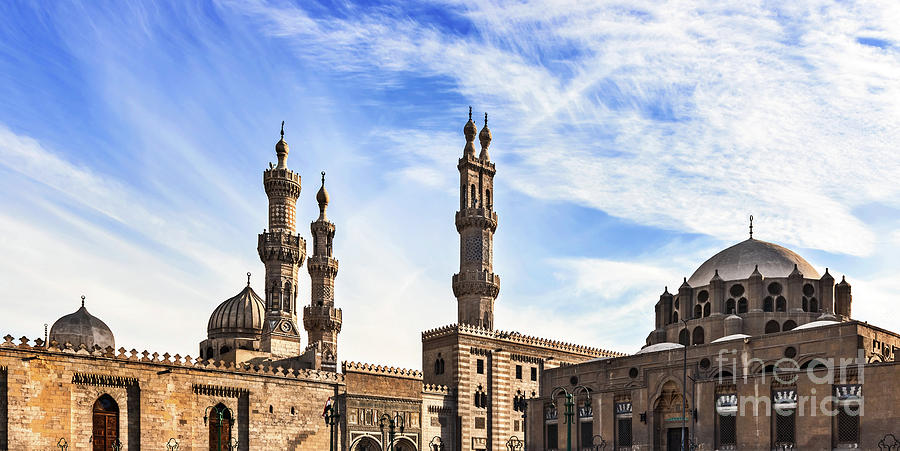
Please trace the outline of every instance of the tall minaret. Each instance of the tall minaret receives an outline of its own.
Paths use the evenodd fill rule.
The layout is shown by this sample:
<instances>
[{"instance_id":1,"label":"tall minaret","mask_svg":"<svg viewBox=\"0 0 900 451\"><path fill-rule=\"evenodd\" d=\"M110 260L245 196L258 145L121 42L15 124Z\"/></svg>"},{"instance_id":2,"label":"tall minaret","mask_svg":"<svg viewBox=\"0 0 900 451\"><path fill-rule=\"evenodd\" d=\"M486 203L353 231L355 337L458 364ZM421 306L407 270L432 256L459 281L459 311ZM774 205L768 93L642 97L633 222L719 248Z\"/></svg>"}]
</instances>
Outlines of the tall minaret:
<instances>
[{"instance_id":1,"label":"tall minaret","mask_svg":"<svg viewBox=\"0 0 900 451\"><path fill-rule=\"evenodd\" d=\"M336 372L337 352L337 338L341 329L342 319L342 310L334 306L334 280L338 271L338 260L333 258L333 239L335 231L335 225L327 219L326 210L330 198L324 186L325 172L322 172L322 186L316 196L320 211L319 218L310 225L313 238L313 255L306 261L311 280L311 304L303 308L303 321L311 345L321 342L322 354L322 369Z\"/></svg>"},{"instance_id":2,"label":"tall minaret","mask_svg":"<svg viewBox=\"0 0 900 451\"><path fill-rule=\"evenodd\" d=\"M265 170L263 176L264 188L269 200L268 229L258 236L258 253L266 269L265 283L266 303L266 316L261 347L263 351L271 353L275 358L286 358L299 356L301 351L300 343L301 339L297 325L296 297L298 289L298 270L306 255L306 242L296 232L296 203L301 191L301 179L300 175L288 169L286 164L289 148L284 139L284 122L282 122L281 137L275 147L278 160L277 166Z\"/></svg>"},{"instance_id":3,"label":"tall minaret","mask_svg":"<svg viewBox=\"0 0 900 451\"><path fill-rule=\"evenodd\" d=\"M466 143L463 156L459 159L458 168L460 175L460 209L456 214L456 226L460 236L460 272L453 276L452 283L454 293L458 301L458 323L478 326L488 329L493 329L493 310L495 300L499 292L500 278L492 272L492 239L498 223L498 216L493 210L493 178L495 174L494 164L489 159L488 150L491 140L491 133L487 126L487 113L485 113L485 125L479 136L482 148L479 157L475 155L474 141L477 131L472 119L471 106L469 112L469 119L464 128Z\"/></svg>"}]
</instances>

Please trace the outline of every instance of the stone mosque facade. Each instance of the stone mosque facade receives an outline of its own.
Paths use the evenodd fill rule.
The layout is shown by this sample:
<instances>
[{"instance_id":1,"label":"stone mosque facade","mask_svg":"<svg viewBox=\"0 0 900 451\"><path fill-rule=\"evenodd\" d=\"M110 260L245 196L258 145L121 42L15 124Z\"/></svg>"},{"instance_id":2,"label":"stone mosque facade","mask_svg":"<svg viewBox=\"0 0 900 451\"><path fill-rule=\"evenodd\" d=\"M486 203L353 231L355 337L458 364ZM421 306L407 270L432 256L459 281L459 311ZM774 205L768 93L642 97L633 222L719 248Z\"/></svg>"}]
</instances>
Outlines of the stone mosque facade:
<instances>
[{"instance_id":1,"label":"stone mosque facade","mask_svg":"<svg viewBox=\"0 0 900 451\"><path fill-rule=\"evenodd\" d=\"M368 363L338 362L338 341L343 317L334 291L339 265L332 250L337 228L326 214L330 200L323 175L316 197L320 216L310 223L311 255L297 227L296 206L301 197L301 175L287 166L289 150L283 131L275 147L277 162L263 172L263 185L268 198L268 226L257 238L257 251L265 269L263 297L247 285L213 309L197 358L117 347L110 327L82 307L55 322L46 340L5 336L0 344L0 450L74 449L287 450L403 451L422 450L526 450L589 449L680 449L682 429L696 449L877 449L877 441L890 432L899 435L900 335L851 319L851 287L844 279L838 284L827 270L822 276L800 256L782 247L751 238L722 251L700 266L673 294L666 288L655 307L655 323L643 349L631 355L494 329L494 308L501 282L493 266L493 237L499 222L492 186L497 171L489 153L492 137L486 121L479 132L469 110L463 153L458 162L460 197L454 223L460 236L460 266L450 283L459 308L456 323L422 332L422 371ZM808 416L797 413L798 398L814 393L835 393L828 406L860 406L866 393L865 415ZM774 375L823 374L832 358L854 362L841 382L802 379L772 381ZM743 400L763 391L776 401L765 410L731 415ZM322 417L327 404L339 415L331 428ZM298 287L309 282L311 298L298 304ZM783 358L799 363L793 371L782 369ZM388 418L398 427L389 434Z\"/></svg>"}]
</instances>

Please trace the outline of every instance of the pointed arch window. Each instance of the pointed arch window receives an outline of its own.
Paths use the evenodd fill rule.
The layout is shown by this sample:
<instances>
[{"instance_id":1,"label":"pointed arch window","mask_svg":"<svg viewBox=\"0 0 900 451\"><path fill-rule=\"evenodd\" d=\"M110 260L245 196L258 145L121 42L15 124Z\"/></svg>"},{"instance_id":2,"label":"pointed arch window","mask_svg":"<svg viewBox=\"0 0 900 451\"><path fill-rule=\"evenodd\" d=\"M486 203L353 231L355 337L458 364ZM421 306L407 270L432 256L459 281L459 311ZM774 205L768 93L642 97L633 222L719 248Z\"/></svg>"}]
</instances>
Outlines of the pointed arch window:
<instances>
[{"instance_id":1,"label":"pointed arch window","mask_svg":"<svg viewBox=\"0 0 900 451\"><path fill-rule=\"evenodd\" d=\"M698 304L694 306L694 318L701 318L703 314L703 306L699 304Z\"/></svg>"},{"instance_id":2,"label":"pointed arch window","mask_svg":"<svg viewBox=\"0 0 900 451\"><path fill-rule=\"evenodd\" d=\"M113 450L115 445L119 443L119 407L113 398L109 394L104 394L95 401L92 412L92 442L94 450Z\"/></svg>"},{"instance_id":3,"label":"pointed arch window","mask_svg":"<svg viewBox=\"0 0 900 451\"><path fill-rule=\"evenodd\" d=\"M766 334L779 332L781 328L778 322L774 320L771 320L766 323L765 328L765 332Z\"/></svg>"},{"instance_id":4,"label":"pointed arch window","mask_svg":"<svg viewBox=\"0 0 900 451\"><path fill-rule=\"evenodd\" d=\"M730 298L726 302L725 309L725 313L728 314L732 314L736 313L736 304L735 300Z\"/></svg>"},{"instance_id":5,"label":"pointed arch window","mask_svg":"<svg viewBox=\"0 0 900 451\"><path fill-rule=\"evenodd\" d=\"M703 328L698 326L693 330L692 345L704 344L705 336Z\"/></svg>"},{"instance_id":6,"label":"pointed arch window","mask_svg":"<svg viewBox=\"0 0 900 451\"><path fill-rule=\"evenodd\" d=\"M289 312L291 311L292 288L292 284L289 281L285 283L284 290L282 309Z\"/></svg>"},{"instance_id":7,"label":"pointed arch window","mask_svg":"<svg viewBox=\"0 0 900 451\"><path fill-rule=\"evenodd\" d=\"M773 312L774 310L774 302L773 298L771 296L764 298L764 305L763 310L766 312Z\"/></svg>"},{"instance_id":8,"label":"pointed arch window","mask_svg":"<svg viewBox=\"0 0 900 451\"><path fill-rule=\"evenodd\" d=\"M745 298L741 298L738 302L738 307L737 312L740 314L747 313L748 311L748 300Z\"/></svg>"},{"instance_id":9,"label":"pointed arch window","mask_svg":"<svg viewBox=\"0 0 900 451\"><path fill-rule=\"evenodd\" d=\"M470 189L471 201L471 208L477 208L477 189L475 185L476 184L472 184Z\"/></svg>"},{"instance_id":10,"label":"pointed arch window","mask_svg":"<svg viewBox=\"0 0 900 451\"><path fill-rule=\"evenodd\" d=\"M489 189L485 191L485 205L487 209L492 209L491 193Z\"/></svg>"},{"instance_id":11,"label":"pointed arch window","mask_svg":"<svg viewBox=\"0 0 900 451\"><path fill-rule=\"evenodd\" d=\"M782 296L778 296L776 299L776 311L779 312L786 312L786 299Z\"/></svg>"},{"instance_id":12,"label":"pointed arch window","mask_svg":"<svg viewBox=\"0 0 900 451\"><path fill-rule=\"evenodd\" d=\"M687 329L682 329L680 333L679 334L679 343L683 345L684 346L689 346L690 344L690 338Z\"/></svg>"}]
</instances>

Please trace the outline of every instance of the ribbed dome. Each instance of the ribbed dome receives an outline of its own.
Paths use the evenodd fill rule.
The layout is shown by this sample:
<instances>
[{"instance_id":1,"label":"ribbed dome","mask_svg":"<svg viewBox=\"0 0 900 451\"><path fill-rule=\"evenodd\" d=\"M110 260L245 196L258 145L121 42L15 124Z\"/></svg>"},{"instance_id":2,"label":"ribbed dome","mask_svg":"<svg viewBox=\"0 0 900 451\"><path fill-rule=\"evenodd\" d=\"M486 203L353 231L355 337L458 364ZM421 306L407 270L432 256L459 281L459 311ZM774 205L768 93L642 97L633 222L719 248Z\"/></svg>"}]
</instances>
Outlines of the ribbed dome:
<instances>
[{"instance_id":1,"label":"ribbed dome","mask_svg":"<svg viewBox=\"0 0 900 451\"><path fill-rule=\"evenodd\" d=\"M793 270L795 265L805 278L820 278L819 273L802 257L790 250L772 243L756 240L751 238L721 251L702 264L689 279L688 283L693 287L707 285L714 276L716 271L723 280L731 280L744 279L750 276L756 266L763 277L787 277Z\"/></svg>"},{"instance_id":2,"label":"ribbed dome","mask_svg":"<svg viewBox=\"0 0 900 451\"><path fill-rule=\"evenodd\" d=\"M115 347L114 335L104 322L88 313L83 304L76 312L63 316L54 323L49 332L49 339L57 341L62 348L67 342L72 344L77 349L83 342L89 350L96 344L102 348Z\"/></svg>"},{"instance_id":3,"label":"ribbed dome","mask_svg":"<svg viewBox=\"0 0 900 451\"><path fill-rule=\"evenodd\" d=\"M265 310L264 304L260 297L248 285L237 295L223 302L213 311L208 323L208 338L230 337L235 338L241 337L250 338L258 338L261 334L263 329Z\"/></svg>"}]
</instances>

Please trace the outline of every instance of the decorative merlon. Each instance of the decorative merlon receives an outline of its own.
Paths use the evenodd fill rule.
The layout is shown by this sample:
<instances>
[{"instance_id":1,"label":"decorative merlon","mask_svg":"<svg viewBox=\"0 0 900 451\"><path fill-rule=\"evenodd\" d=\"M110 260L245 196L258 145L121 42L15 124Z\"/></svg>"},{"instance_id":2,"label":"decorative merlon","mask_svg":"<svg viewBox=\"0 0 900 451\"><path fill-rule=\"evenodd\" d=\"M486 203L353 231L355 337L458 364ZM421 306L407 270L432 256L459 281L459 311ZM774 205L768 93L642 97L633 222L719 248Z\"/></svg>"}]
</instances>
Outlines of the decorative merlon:
<instances>
[{"instance_id":1,"label":"decorative merlon","mask_svg":"<svg viewBox=\"0 0 900 451\"><path fill-rule=\"evenodd\" d=\"M118 352L111 347L103 348L96 345L90 349L81 343L77 348L70 343L61 344L52 339L47 347L38 345L30 346L28 337L21 337L18 344L13 343L14 338L7 334L0 343L0 351L25 352L50 356L62 354L73 355L77 357L133 362L158 366L168 368L181 368L257 375L290 379L344 384L344 375L330 371L285 368L268 364L254 364L244 363L235 365L231 362L195 359L188 355L183 357L178 354L172 355L168 353L160 354L156 352L129 350L119 347ZM89 375L76 376L85 384L95 384Z\"/></svg>"},{"instance_id":2,"label":"decorative merlon","mask_svg":"<svg viewBox=\"0 0 900 451\"><path fill-rule=\"evenodd\" d=\"M353 372L364 373L422 380L422 372L417 370L370 364L365 363L351 362L344 361L342 364L342 373Z\"/></svg>"},{"instance_id":3,"label":"decorative merlon","mask_svg":"<svg viewBox=\"0 0 900 451\"><path fill-rule=\"evenodd\" d=\"M570 343L525 335L519 333L487 329L477 326L465 324L453 324L422 332L422 340L451 335L455 333L502 340L515 343L558 350L573 353L596 357L620 357L628 354L586 346L578 345Z\"/></svg>"}]
</instances>

